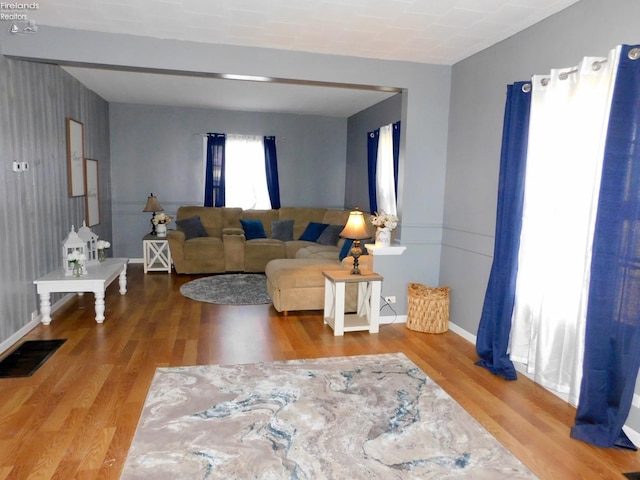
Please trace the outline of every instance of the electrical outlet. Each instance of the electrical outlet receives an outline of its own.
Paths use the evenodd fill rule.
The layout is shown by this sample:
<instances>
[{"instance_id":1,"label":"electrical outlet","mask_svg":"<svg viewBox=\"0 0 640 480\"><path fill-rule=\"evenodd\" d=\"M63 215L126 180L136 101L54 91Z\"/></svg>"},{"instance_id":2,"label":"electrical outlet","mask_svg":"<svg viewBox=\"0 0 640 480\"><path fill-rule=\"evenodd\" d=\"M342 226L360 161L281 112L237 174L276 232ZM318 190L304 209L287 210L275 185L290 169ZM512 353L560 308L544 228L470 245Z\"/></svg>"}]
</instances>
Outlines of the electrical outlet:
<instances>
[{"instance_id":1,"label":"electrical outlet","mask_svg":"<svg viewBox=\"0 0 640 480\"><path fill-rule=\"evenodd\" d=\"M38 317L38 311L36 310L32 312L31 313L31 319L32 321L36 321Z\"/></svg>"},{"instance_id":2,"label":"electrical outlet","mask_svg":"<svg viewBox=\"0 0 640 480\"><path fill-rule=\"evenodd\" d=\"M394 296L385 296L384 299L387 304L395 304L396 302L396 297Z\"/></svg>"}]
</instances>

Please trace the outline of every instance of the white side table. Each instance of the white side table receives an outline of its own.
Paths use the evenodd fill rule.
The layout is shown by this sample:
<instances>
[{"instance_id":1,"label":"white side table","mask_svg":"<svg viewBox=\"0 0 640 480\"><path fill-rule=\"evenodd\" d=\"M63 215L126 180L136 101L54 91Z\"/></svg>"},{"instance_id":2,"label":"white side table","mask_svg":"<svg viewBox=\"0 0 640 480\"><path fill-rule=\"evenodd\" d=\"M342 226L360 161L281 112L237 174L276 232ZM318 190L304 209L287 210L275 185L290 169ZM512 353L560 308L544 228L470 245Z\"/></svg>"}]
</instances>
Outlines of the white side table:
<instances>
[{"instance_id":1,"label":"white side table","mask_svg":"<svg viewBox=\"0 0 640 480\"><path fill-rule=\"evenodd\" d=\"M325 282L324 323L330 325L334 331L334 336L341 336L346 332L367 330L371 333L379 333L379 317L381 285L383 278L380 274L370 273L358 275L352 275L349 270L335 270L333 271L323 271ZM345 289L347 283L358 283L357 313L345 315Z\"/></svg>"},{"instance_id":2,"label":"white side table","mask_svg":"<svg viewBox=\"0 0 640 480\"><path fill-rule=\"evenodd\" d=\"M169 245L169 243L166 237L159 237L156 235L147 234L143 239L144 267L144 273L155 271L161 271L171 273L172 261Z\"/></svg>"}]
</instances>

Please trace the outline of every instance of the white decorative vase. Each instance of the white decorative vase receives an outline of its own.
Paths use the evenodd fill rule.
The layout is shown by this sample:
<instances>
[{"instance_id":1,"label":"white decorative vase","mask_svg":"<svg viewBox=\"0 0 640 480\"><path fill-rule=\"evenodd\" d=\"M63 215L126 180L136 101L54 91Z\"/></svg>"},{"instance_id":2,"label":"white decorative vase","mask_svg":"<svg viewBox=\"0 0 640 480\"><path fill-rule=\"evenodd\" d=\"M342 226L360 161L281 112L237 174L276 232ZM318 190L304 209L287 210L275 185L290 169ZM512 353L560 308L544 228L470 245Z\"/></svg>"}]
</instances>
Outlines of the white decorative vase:
<instances>
[{"instance_id":1,"label":"white decorative vase","mask_svg":"<svg viewBox=\"0 0 640 480\"><path fill-rule=\"evenodd\" d=\"M166 224L158 224L156 227L156 232L158 237L166 237L167 233L167 228Z\"/></svg>"},{"instance_id":2,"label":"white decorative vase","mask_svg":"<svg viewBox=\"0 0 640 480\"><path fill-rule=\"evenodd\" d=\"M384 227L378 227L376 232L375 239L375 245L381 247L390 246L391 242L391 229Z\"/></svg>"}]
</instances>

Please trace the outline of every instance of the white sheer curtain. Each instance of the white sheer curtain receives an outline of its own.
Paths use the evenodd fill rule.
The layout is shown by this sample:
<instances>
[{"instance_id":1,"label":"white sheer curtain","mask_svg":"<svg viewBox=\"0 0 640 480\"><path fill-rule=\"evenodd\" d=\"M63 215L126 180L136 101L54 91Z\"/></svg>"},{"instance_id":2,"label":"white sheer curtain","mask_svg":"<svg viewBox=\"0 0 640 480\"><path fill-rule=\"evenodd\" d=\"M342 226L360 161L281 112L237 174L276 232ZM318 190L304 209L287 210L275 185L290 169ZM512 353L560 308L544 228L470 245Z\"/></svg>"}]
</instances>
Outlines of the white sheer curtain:
<instances>
[{"instance_id":1,"label":"white sheer curtain","mask_svg":"<svg viewBox=\"0 0 640 480\"><path fill-rule=\"evenodd\" d=\"M244 209L271 209L271 204L267 184L265 165L264 143L263 137L246 135L229 134L226 139L225 150L226 163L225 165L226 207L240 207Z\"/></svg>"},{"instance_id":2,"label":"white sheer curtain","mask_svg":"<svg viewBox=\"0 0 640 480\"><path fill-rule=\"evenodd\" d=\"M570 403L577 406L582 372L582 364L592 245L607 124L619 54L614 49L607 58L585 57L578 67L554 70L548 75L533 76L523 218L515 299L509 350L511 360L526 364L528 371L538 383L567 395Z\"/></svg>"},{"instance_id":3,"label":"white sheer curtain","mask_svg":"<svg viewBox=\"0 0 640 480\"><path fill-rule=\"evenodd\" d=\"M390 214L397 215L395 186L394 179L393 152L393 125L389 124L380 128L377 156L376 178L377 198L378 211Z\"/></svg>"}]
</instances>

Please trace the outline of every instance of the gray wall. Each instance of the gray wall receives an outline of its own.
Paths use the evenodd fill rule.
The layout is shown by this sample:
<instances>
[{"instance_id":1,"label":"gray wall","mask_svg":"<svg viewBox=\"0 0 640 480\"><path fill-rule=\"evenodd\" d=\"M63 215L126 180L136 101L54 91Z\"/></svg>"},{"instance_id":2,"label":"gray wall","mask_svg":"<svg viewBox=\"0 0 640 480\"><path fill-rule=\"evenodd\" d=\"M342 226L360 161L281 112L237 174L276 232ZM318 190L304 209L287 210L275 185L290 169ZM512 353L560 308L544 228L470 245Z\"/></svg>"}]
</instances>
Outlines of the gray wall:
<instances>
[{"instance_id":1,"label":"gray wall","mask_svg":"<svg viewBox=\"0 0 640 480\"><path fill-rule=\"evenodd\" d=\"M114 255L135 258L142 257L142 237L150 231L150 214L142 212L147 196L153 191L166 211L172 216L180 205L203 205L204 177L203 138L199 133L210 132L276 136L281 199L282 206L313 206L343 209L346 161L347 120L342 118L250 112L238 112L208 109L122 104L110 104L111 146L113 182ZM176 228L173 222L168 228Z\"/></svg>"},{"instance_id":2,"label":"gray wall","mask_svg":"<svg viewBox=\"0 0 640 480\"><path fill-rule=\"evenodd\" d=\"M370 211L367 177L367 133L387 124L401 120L403 95L398 94L375 105L349 118L348 125L347 150L347 171L345 204L347 208L358 206L365 211ZM382 256L378 255L373 258L373 267L375 271L383 276L381 296L396 296L397 303L382 310L381 315L393 319L394 311L403 316L407 310L407 287L409 280L404 273L407 267L403 256ZM400 164L405 161L401 157Z\"/></svg>"},{"instance_id":3,"label":"gray wall","mask_svg":"<svg viewBox=\"0 0 640 480\"><path fill-rule=\"evenodd\" d=\"M399 121L402 116L402 94L397 94L352 116L348 120L347 145L347 160L346 179L345 206L349 208L357 206L364 211L370 211L367 177L367 133L390 123Z\"/></svg>"},{"instance_id":4,"label":"gray wall","mask_svg":"<svg viewBox=\"0 0 640 480\"><path fill-rule=\"evenodd\" d=\"M192 72L244 74L301 80L398 87L407 93L402 95L403 159L400 171L399 204L402 224L396 232L408 250L398 259L400 285L415 282L437 285L439 281L447 145L451 68L444 66L317 54L278 50L228 46L81 31L43 26L26 42L3 31L5 45L2 50L7 54L42 61L55 60L127 67L131 66ZM134 200L141 205L151 189L141 187ZM129 201L114 194L114 201ZM134 164L137 159L127 159Z\"/></svg>"},{"instance_id":5,"label":"gray wall","mask_svg":"<svg viewBox=\"0 0 640 480\"><path fill-rule=\"evenodd\" d=\"M612 2L597 0L583 0L538 24L484 51L454 65L452 77L451 102L441 274L441 282L451 285L451 316L453 321L475 336L477 330L492 260L500 151L506 84L528 79L533 73L543 73L555 68L576 65L584 55L604 56L617 44L639 42L640 1L634 0L616 0ZM634 429L640 431L640 416L634 407L631 418Z\"/></svg>"},{"instance_id":6,"label":"gray wall","mask_svg":"<svg viewBox=\"0 0 640 480\"><path fill-rule=\"evenodd\" d=\"M70 117L82 122L85 128L85 149L87 157L98 160L100 201L102 223L91 230L105 239L111 239L111 201L108 104L57 66L10 60L0 56L0 149L3 159L0 175L0 220L3 226L0 240L0 352L18 339L16 334L29 324L32 312L38 310L38 302L33 280L49 271L62 266L61 245L72 225L81 226L85 215L84 197L69 197L67 183L66 132L65 118ZM22 173L12 173L12 161L27 161L31 169ZM52 301L58 300L61 296L54 294Z\"/></svg>"}]
</instances>

